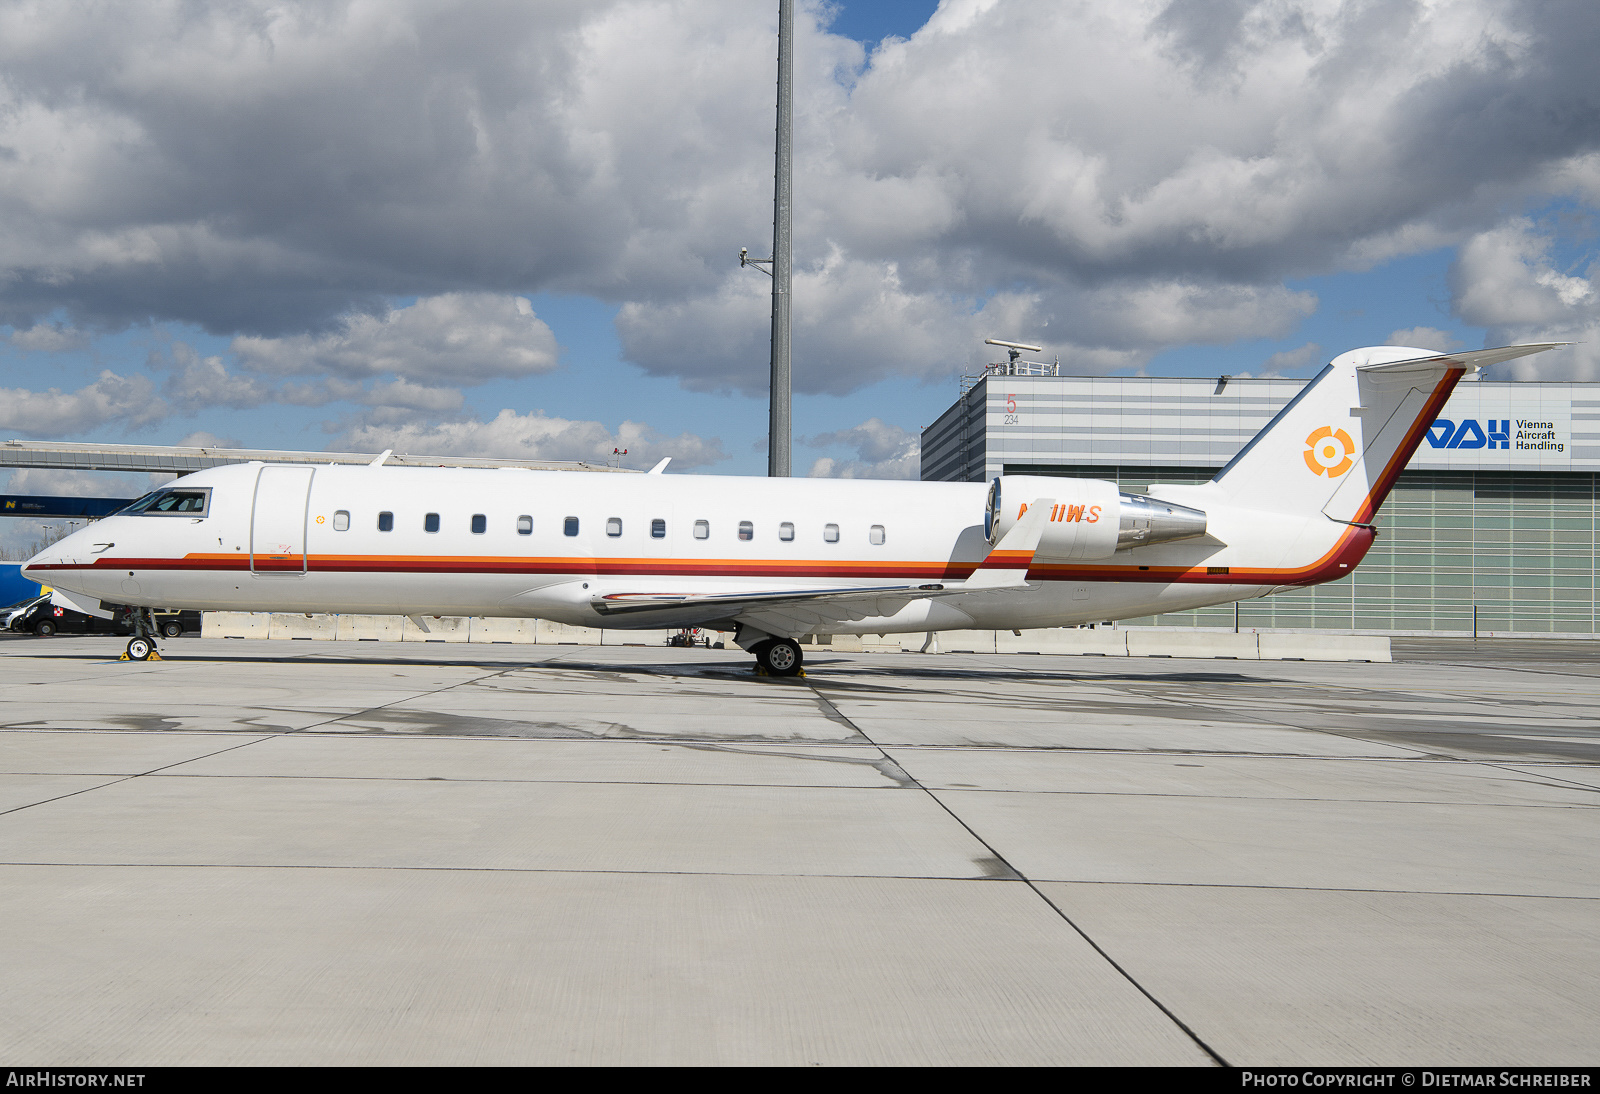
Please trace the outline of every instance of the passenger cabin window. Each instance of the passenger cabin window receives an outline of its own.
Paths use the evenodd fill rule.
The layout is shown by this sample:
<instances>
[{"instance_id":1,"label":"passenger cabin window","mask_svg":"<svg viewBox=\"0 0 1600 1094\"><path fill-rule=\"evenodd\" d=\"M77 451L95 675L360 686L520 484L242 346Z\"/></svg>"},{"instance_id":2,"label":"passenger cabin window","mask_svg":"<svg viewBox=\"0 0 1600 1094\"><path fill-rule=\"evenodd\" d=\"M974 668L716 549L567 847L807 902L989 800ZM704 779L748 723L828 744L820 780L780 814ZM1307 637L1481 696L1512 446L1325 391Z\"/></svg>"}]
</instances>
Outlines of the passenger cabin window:
<instances>
[{"instance_id":1,"label":"passenger cabin window","mask_svg":"<svg viewBox=\"0 0 1600 1094\"><path fill-rule=\"evenodd\" d=\"M703 540L709 538L709 523L705 520L698 520L694 522L693 531L694 538Z\"/></svg>"},{"instance_id":2,"label":"passenger cabin window","mask_svg":"<svg viewBox=\"0 0 1600 1094\"><path fill-rule=\"evenodd\" d=\"M377 523L377 527L380 532L389 532L393 530L394 522L394 516L392 512L385 511L378 514Z\"/></svg>"},{"instance_id":3,"label":"passenger cabin window","mask_svg":"<svg viewBox=\"0 0 1600 1094\"><path fill-rule=\"evenodd\" d=\"M440 517L438 513L429 513L425 515L424 525L425 532L432 533L438 533L440 526Z\"/></svg>"},{"instance_id":4,"label":"passenger cabin window","mask_svg":"<svg viewBox=\"0 0 1600 1094\"><path fill-rule=\"evenodd\" d=\"M486 532L487 522L486 515L482 514L474 514L471 519L471 531L475 534L483 534Z\"/></svg>"},{"instance_id":5,"label":"passenger cabin window","mask_svg":"<svg viewBox=\"0 0 1600 1094\"><path fill-rule=\"evenodd\" d=\"M741 521L738 526L738 538L742 541L748 541L753 540L753 523L749 521Z\"/></svg>"},{"instance_id":6,"label":"passenger cabin window","mask_svg":"<svg viewBox=\"0 0 1600 1094\"><path fill-rule=\"evenodd\" d=\"M883 545L886 539L884 526L880 525L872 525L870 529L869 537L871 545Z\"/></svg>"},{"instance_id":7,"label":"passenger cabin window","mask_svg":"<svg viewBox=\"0 0 1600 1094\"><path fill-rule=\"evenodd\" d=\"M607 518L606 527L606 535L609 537L619 537L622 533L622 519L617 517Z\"/></svg>"},{"instance_id":8,"label":"passenger cabin window","mask_svg":"<svg viewBox=\"0 0 1600 1094\"><path fill-rule=\"evenodd\" d=\"M666 534L666 520L657 518L652 520L651 527L651 537L659 539L665 538Z\"/></svg>"},{"instance_id":9,"label":"passenger cabin window","mask_svg":"<svg viewBox=\"0 0 1600 1094\"><path fill-rule=\"evenodd\" d=\"M795 534L793 522L784 522L780 524L779 535L780 540L787 542L793 540Z\"/></svg>"},{"instance_id":10,"label":"passenger cabin window","mask_svg":"<svg viewBox=\"0 0 1600 1094\"><path fill-rule=\"evenodd\" d=\"M532 535L533 523L531 515L520 515L517 519L517 533L520 535Z\"/></svg>"},{"instance_id":11,"label":"passenger cabin window","mask_svg":"<svg viewBox=\"0 0 1600 1094\"><path fill-rule=\"evenodd\" d=\"M840 537L839 528L837 524L830 523L825 525L824 532L824 538L825 542L832 543L838 542Z\"/></svg>"},{"instance_id":12,"label":"passenger cabin window","mask_svg":"<svg viewBox=\"0 0 1600 1094\"><path fill-rule=\"evenodd\" d=\"M333 527L335 531L347 531L350 526L350 511L340 510L334 513L333 522Z\"/></svg>"},{"instance_id":13,"label":"passenger cabin window","mask_svg":"<svg viewBox=\"0 0 1600 1094\"><path fill-rule=\"evenodd\" d=\"M564 522L564 535L571 537L576 537L579 533L579 518L572 516L568 516Z\"/></svg>"}]
</instances>

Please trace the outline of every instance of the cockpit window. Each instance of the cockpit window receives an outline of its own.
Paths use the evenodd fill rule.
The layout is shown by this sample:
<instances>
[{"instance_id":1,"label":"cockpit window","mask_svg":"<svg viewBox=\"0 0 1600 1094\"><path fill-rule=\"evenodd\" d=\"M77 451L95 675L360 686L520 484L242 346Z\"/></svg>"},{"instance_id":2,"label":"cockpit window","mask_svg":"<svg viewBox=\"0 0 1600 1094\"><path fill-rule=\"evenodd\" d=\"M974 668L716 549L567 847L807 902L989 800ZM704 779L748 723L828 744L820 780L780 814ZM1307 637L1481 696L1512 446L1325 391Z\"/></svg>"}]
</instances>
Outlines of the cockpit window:
<instances>
[{"instance_id":1,"label":"cockpit window","mask_svg":"<svg viewBox=\"0 0 1600 1094\"><path fill-rule=\"evenodd\" d=\"M163 488L146 495L120 511L120 515L130 515L134 514L184 516L196 518L203 517L207 514L211 488Z\"/></svg>"}]
</instances>

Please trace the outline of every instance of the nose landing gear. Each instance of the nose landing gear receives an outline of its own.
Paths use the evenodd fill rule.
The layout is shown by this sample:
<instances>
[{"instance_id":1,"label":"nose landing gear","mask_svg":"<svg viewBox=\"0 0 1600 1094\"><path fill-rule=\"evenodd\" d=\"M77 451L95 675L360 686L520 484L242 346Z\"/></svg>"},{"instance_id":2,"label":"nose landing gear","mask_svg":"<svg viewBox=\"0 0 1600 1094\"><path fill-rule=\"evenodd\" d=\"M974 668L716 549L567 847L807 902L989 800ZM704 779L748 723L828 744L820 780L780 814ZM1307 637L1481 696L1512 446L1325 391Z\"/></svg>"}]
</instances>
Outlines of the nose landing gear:
<instances>
[{"instance_id":1,"label":"nose landing gear","mask_svg":"<svg viewBox=\"0 0 1600 1094\"><path fill-rule=\"evenodd\" d=\"M137 661L162 660L157 650L155 640L157 631L153 616L153 610L149 608L130 608L129 613L129 620L135 629L135 636L129 642L124 653L120 659Z\"/></svg>"}]
</instances>

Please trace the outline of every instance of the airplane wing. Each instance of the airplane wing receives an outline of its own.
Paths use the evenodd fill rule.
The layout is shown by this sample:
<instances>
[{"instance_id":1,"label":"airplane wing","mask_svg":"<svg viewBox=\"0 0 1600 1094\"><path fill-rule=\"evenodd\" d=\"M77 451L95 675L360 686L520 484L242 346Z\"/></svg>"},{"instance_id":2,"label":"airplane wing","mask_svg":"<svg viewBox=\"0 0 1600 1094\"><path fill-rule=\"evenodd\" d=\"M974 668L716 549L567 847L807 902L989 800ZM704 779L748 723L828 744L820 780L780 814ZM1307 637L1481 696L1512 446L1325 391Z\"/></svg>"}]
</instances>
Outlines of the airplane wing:
<instances>
[{"instance_id":1,"label":"airplane wing","mask_svg":"<svg viewBox=\"0 0 1600 1094\"><path fill-rule=\"evenodd\" d=\"M892 614L913 600L962 592L960 584L927 583L918 585L761 590L709 593L612 593L593 598L590 603L602 616L624 618L637 625L689 626L774 612L792 614L797 621L818 622L828 619L858 619L883 614Z\"/></svg>"},{"instance_id":2,"label":"airplane wing","mask_svg":"<svg viewBox=\"0 0 1600 1094\"><path fill-rule=\"evenodd\" d=\"M616 592L593 597L590 605L601 615L627 619L636 626L692 626L734 619L776 634L801 634L832 623L892 615L914 600L963 594L1010 591L1027 587L1026 575L1042 536L1052 499L1037 499L1026 514L987 555L965 582L822 588L792 588L703 593Z\"/></svg>"}]
</instances>

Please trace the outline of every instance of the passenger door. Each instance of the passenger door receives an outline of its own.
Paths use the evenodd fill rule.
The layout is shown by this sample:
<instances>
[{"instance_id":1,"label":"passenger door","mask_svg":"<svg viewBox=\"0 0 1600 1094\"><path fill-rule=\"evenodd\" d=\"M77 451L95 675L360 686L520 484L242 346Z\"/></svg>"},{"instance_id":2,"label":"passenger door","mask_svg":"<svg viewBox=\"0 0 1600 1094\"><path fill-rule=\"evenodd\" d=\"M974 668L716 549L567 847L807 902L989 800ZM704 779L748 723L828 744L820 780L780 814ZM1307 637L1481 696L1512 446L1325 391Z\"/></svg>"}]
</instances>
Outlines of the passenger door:
<instances>
[{"instance_id":1,"label":"passenger door","mask_svg":"<svg viewBox=\"0 0 1600 1094\"><path fill-rule=\"evenodd\" d=\"M306 571L306 528L309 493L314 469L309 467L267 465L260 468L255 489L251 523L251 571L256 574L303 575Z\"/></svg>"}]
</instances>

